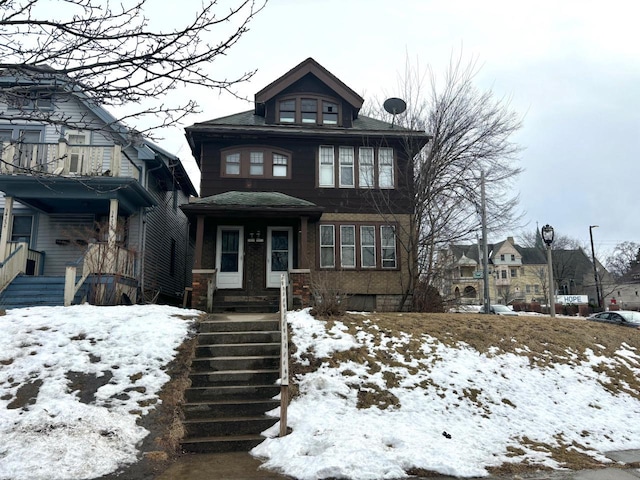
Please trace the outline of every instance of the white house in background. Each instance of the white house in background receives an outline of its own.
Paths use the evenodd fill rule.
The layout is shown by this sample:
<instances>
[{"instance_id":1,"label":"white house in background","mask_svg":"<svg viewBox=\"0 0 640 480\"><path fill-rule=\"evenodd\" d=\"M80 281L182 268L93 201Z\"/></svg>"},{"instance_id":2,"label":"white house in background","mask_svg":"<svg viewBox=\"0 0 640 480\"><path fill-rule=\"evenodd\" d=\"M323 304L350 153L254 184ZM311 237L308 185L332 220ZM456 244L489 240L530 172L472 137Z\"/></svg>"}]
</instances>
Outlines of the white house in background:
<instances>
[{"instance_id":1,"label":"white house in background","mask_svg":"<svg viewBox=\"0 0 640 480\"><path fill-rule=\"evenodd\" d=\"M191 263L187 219L179 207L197 193L179 159L121 125L102 107L94 103L82 92L65 88L64 79L53 73L34 80L21 77L10 71L0 72L0 207L2 211L2 228L0 234L0 303L3 307L63 303L60 284L67 277L66 303L83 300L99 290L111 296L109 302L148 300L152 298L177 299L191 282Z\"/></svg>"}]
</instances>

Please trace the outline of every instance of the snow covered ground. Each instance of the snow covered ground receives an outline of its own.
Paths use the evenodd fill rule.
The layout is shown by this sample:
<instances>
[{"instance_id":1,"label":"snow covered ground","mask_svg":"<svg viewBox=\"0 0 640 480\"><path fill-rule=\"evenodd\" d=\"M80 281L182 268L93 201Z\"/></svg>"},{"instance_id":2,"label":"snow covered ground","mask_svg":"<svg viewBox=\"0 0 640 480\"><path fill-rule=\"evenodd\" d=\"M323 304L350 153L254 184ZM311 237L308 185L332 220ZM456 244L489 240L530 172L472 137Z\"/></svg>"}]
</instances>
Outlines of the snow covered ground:
<instances>
[{"instance_id":1,"label":"snow covered ground","mask_svg":"<svg viewBox=\"0 0 640 480\"><path fill-rule=\"evenodd\" d=\"M136 419L150 411L158 401L157 393L169 378L162 368L175 357L175 350L187 336L192 322L184 317L194 318L202 312L163 306L140 306L100 307L84 305L69 307L42 307L10 310L0 318L0 480L21 480L90 479L113 472L120 466L136 461L138 452L136 447L149 432L136 424ZM74 379L94 379L100 385L90 402L80 400L80 391L69 391ZM29 389L38 396L32 399L26 393Z\"/></svg>"},{"instance_id":2,"label":"snow covered ground","mask_svg":"<svg viewBox=\"0 0 640 480\"><path fill-rule=\"evenodd\" d=\"M264 466L301 479L341 478L358 479L392 479L405 477L407 469L418 468L461 477L487 476L487 468L509 462L525 462L555 468L560 466L543 445L556 446L562 444L591 456L601 462L609 462L602 451L640 448L640 401L627 393L611 393L601 385L609 381L602 370L616 362L624 362L636 375L640 375L640 351L627 344L604 356L588 349L583 360L575 352L567 351L568 362L541 367L530 361L525 350L518 354L481 354L463 343L451 348L427 334L420 335L423 357L409 361L400 352L412 341L409 335L390 336L376 328L363 313L362 327L353 335L339 320L326 332L325 323L314 319L305 311L289 313L288 320L293 330L297 361L306 364L305 353L324 360L320 368L299 378L300 395L289 406L289 425L294 431L283 438L270 438L252 450L253 455L267 460ZM325 357L337 356L338 352L362 346L388 361L367 365L346 360L328 362ZM383 407L357 408L359 399L367 393L398 400ZM279 428L277 424L267 434L276 437Z\"/></svg>"}]
</instances>

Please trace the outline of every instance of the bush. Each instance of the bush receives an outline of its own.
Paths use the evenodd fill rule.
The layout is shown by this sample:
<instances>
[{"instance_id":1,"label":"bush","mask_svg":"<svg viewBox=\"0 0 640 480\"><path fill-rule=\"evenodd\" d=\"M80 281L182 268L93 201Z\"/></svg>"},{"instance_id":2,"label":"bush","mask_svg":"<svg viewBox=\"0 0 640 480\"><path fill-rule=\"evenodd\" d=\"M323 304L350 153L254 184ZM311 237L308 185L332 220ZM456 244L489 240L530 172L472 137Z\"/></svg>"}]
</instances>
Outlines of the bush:
<instances>
[{"instance_id":1,"label":"bush","mask_svg":"<svg viewBox=\"0 0 640 480\"><path fill-rule=\"evenodd\" d=\"M311 292L313 300L313 307L310 313L314 316L320 317L343 316L346 310L346 303L347 295L341 287L341 282L334 272L318 272L313 275L311 279Z\"/></svg>"},{"instance_id":2,"label":"bush","mask_svg":"<svg viewBox=\"0 0 640 480\"><path fill-rule=\"evenodd\" d=\"M440 313L444 312L444 301L436 288L424 282L419 282L413 293L413 306L412 304L413 311L420 312L425 312Z\"/></svg>"}]
</instances>

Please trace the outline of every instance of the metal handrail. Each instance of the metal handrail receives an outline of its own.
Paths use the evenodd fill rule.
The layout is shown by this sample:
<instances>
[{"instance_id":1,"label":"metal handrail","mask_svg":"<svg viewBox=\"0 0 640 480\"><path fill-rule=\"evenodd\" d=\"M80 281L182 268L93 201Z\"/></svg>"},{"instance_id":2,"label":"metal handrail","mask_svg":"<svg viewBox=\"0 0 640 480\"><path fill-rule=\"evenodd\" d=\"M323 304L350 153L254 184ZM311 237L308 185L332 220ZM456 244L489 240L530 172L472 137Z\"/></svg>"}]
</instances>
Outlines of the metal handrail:
<instances>
[{"instance_id":1,"label":"metal handrail","mask_svg":"<svg viewBox=\"0 0 640 480\"><path fill-rule=\"evenodd\" d=\"M280 318L281 340L280 377L281 394L280 399L280 437L287 435L287 412L289 392L289 363L288 340L288 334L286 317L287 309L287 283L288 285L287 275L283 273L281 276L280 293Z\"/></svg>"}]
</instances>

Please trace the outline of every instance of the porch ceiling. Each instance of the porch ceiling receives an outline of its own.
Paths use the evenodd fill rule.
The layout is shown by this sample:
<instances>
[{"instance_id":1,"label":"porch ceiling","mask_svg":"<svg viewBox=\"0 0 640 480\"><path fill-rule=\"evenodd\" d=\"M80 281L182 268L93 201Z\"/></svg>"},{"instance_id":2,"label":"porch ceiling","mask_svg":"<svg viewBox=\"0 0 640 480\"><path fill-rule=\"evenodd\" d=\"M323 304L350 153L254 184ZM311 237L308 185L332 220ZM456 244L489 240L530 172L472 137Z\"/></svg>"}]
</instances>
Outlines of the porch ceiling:
<instances>
[{"instance_id":1,"label":"porch ceiling","mask_svg":"<svg viewBox=\"0 0 640 480\"><path fill-rule=\"evenodd\" d=\"M71 177L16 175L0 175L0 190L21 203L47 213L94 213L109 210L108 200L113 199L118 199L120 210L126 214L132 214L141 207L150 207L156 205L155 201L139 182L131 178L105 177Z\"/></svg>"}]
</instances>

